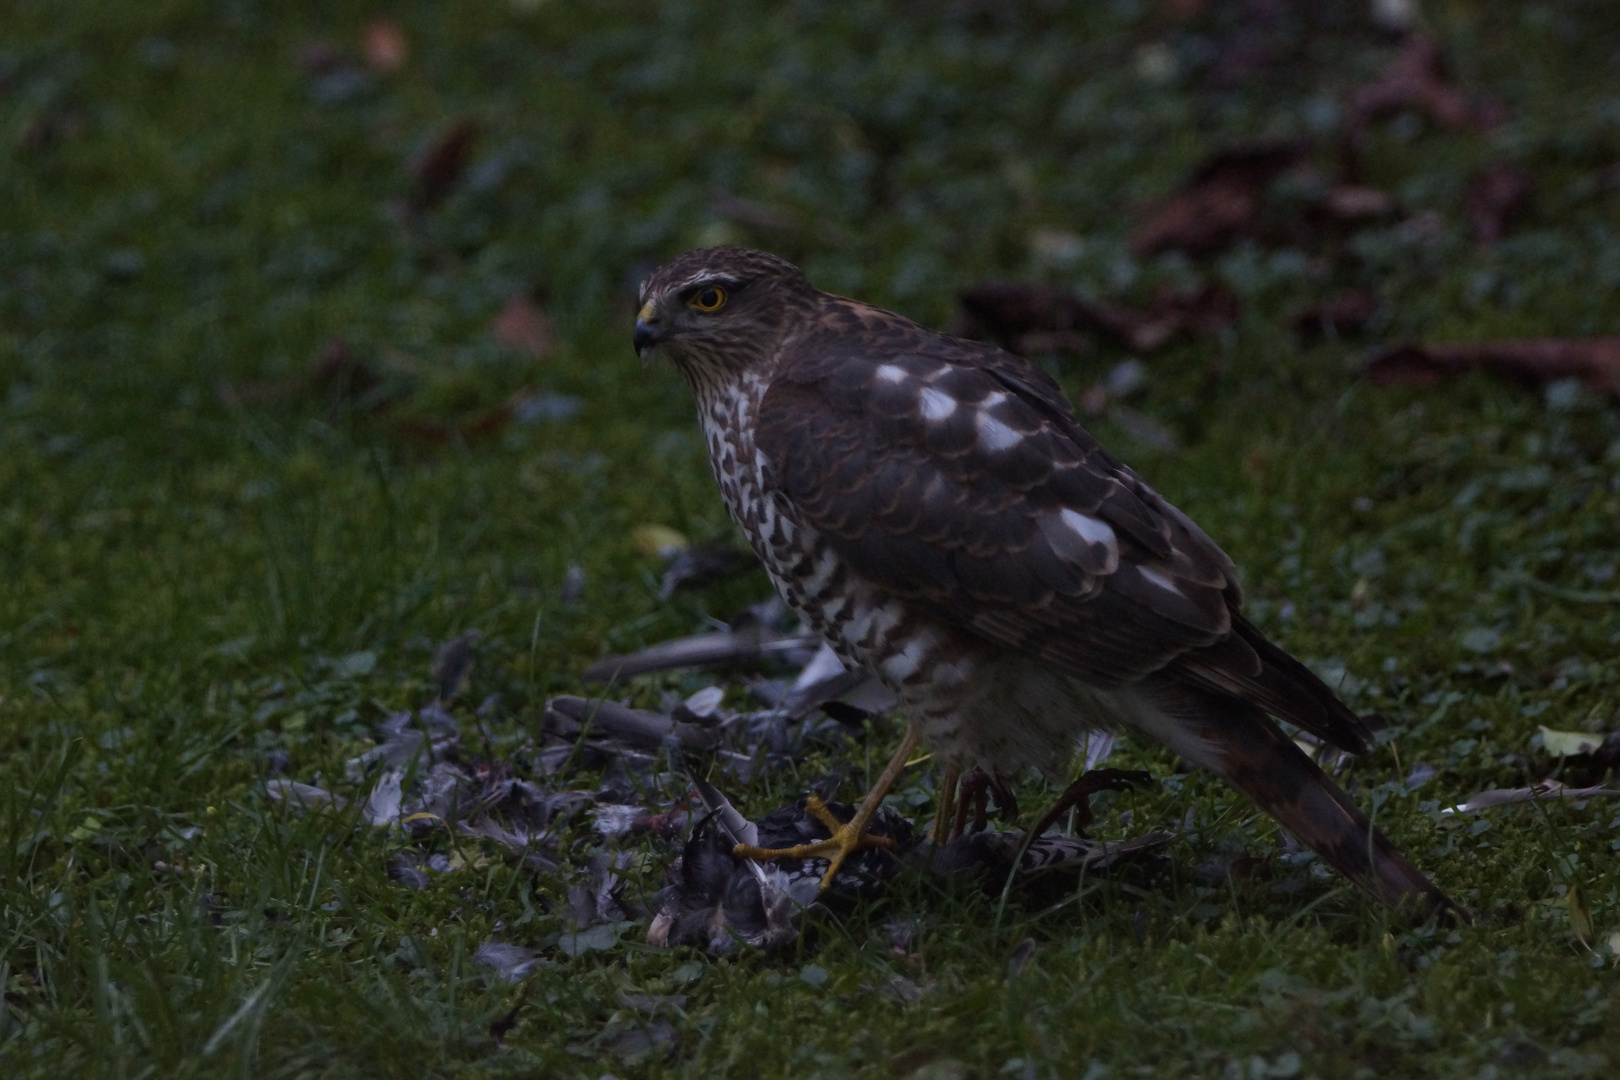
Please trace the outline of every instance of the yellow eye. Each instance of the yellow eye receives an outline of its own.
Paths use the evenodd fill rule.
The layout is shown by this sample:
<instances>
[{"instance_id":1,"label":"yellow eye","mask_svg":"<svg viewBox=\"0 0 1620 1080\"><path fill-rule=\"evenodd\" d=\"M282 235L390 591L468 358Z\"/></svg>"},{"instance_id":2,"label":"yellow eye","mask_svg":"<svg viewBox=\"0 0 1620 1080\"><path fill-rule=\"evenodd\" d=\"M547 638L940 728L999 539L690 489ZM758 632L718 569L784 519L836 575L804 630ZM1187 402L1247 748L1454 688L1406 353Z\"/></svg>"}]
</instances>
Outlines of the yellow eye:
<instances>
[{"instance_id":1,"label":"yellow eye","mask_svg":"<svg viewBox=\"0 0 1620 1080\"><path fill-rule=\"evenodd\" d=\"M697 310L705 312L713 312L719 310L726 303L727 295L724 289L715 285L710 285L699 291L689 302L691 307Z\"/></svg>"}]
</instances>

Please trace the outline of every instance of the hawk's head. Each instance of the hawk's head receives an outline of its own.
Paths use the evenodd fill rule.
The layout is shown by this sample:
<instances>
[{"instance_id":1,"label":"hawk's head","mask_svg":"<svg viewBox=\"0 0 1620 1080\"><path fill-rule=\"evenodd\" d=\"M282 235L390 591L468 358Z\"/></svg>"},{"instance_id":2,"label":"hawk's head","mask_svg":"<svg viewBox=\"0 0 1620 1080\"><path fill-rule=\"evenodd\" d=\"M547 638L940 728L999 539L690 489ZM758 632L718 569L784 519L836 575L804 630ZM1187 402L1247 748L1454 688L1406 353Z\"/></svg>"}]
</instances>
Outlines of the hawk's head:
<instances>
[{"instance_id":1,"label":"hawk's head","mask_svg":"<svg viewBox=\"0 0 1620 1080\"><path fill-rule=\"evenodd\" d=\"M644 360L656 353L670 359L690 378L740 371L772 355L786 330L814 301L817 293L795 265L766 253L738 247L719 247L688 251L655 270L642 284L633 345Z\"/></svg>"}]
</instances>

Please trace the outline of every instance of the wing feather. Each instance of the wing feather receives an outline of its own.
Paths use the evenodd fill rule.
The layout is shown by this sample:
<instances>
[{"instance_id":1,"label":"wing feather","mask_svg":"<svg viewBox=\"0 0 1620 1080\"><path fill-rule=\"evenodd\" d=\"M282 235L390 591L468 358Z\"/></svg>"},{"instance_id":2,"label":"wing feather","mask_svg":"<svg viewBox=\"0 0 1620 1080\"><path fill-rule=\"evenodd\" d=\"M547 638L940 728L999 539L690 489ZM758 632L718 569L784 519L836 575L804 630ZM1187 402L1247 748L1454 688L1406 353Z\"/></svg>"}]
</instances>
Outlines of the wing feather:
<instances>
[{"instance_id":1,"label":"wing feather","mask_svg":"<svg viewBox=\"0 0 1620 1080\"><path fill-rule=\"evenodd\" d=\"M758 414L755 436L779 495L867 581L947 622L1044 661L1100 687L1126 687L1155 672L1245 699L1351 750L1366 747L1367 729L1323 684L1237 614L1240 595L1230 559L1202 530L1096 442L1075 419L1056 382L1020 358L993 348L931 333L898 317L829 297L829 304L859 308L823 319L824 332L800 335L778 368Z\"/></svg>"}]
</instances>

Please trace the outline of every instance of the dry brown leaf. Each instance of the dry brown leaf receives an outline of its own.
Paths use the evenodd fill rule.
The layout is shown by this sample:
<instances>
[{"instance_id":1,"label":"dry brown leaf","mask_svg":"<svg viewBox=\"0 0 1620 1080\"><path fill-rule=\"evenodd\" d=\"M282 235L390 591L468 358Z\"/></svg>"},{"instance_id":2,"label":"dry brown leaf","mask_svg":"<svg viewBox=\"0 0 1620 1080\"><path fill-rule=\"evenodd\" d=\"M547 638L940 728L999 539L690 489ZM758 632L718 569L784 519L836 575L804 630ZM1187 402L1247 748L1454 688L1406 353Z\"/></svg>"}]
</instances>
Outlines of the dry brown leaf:
<instances>
[{"instance_id":1,"label":"dry brown leaf","mask_svg":"<svg viewBox=\"0 0 1620 1080\"><path fill-rule=\"evenodd\" d=\"M409 42L404 30L398 21L389 17L368 22L362 29L360 37L361 54L368 66L381 73L392 73L402 68L409 59Z\"/></svg>"},{"instance_id":2,"label":"dry brown leaf","mask_svg":"<svg viewBox=\"0 0 1620 1080\"><path fill-rule=\"evenodd\" d=\"M529 293L516 293L507 300L491 324L491 331L498 341L537 360L544 359L552 353L554 346L551 324L545 312Z\"/></svg>"},{"instance_id":3,"label":"dry brown leaf","mask_svg":"<svg viewBox=\"0 0 1620 1080\"><path fill-rule=\"evenodd\" d=\"M438 205L454 188L465 172L478 131L477 125L471 119L462 119L455 122L428 147L412 168L414 187L409 208L419 213L429 210Z\"/></svg>"},{"instance_id":4,"label":"dry brown leaf","mask_svg":"<svg viewBox=\"0 0 1620 1080\"><path fill-rule=\"evenodd\" d=\"M1499 163L1486 169L1471 182L1465 197L1465 210L1475 241L1482 245L1492 245L1502 238L1511 224L1529 209L1535 190L1534 180L1529 174L1512 165Z\"/></svg>"},{"instance_id":5,"label":"dry brown leaf","mask_svg":"<svg viewBox=\"0 0 1620 1080\"><path fill-rule=\"evenodd\" d=\"M1041 285L1014 283L987 283L968 290L960 295L955 332L961 336L993 341L1017 353L1085 351L1092 336L1101 336L1135 352L1155 352L1179 334L1210 334L1229 326L1238 318L1239 299L1229 291L1213 283L1184 294L1162 287L1148 309L1087 301L1065 291Z\"/></svg>"},{"instance_id":6,"label":"dry brown leaf","mask_svg":"<svg viewBox=\"0 0 1620 1080\"><path fill-rule=\"evenodd\" d=\"M1204 162L1180 190L1159 205L1135 231L1131 239L1132 249L1143 255L1179 249L1193 255L1210 254L1251 233L1258 218L1261 190L1273 179L1302 160L1308 147L1299 141L1258 142L1225 150Z\"/></svg>"},{"instance_id":7,"label":"dry brown leaf","mask_svg":"<svg viewBox=\"0 0 1620 1080\"><path fill-rule=\"evenodd\" d=\"M1379 385L1435 386L1447 377L1473 370L1483 370L1538 389L1549 383L1566 378L1579 378L1593 392L1620 398L1620 338L1593 338L1585 339L1539 339L1435 345L1401 345L1374 358L1366 368L1367 377Z\"/></svg>"},{"instance_id":8,"label":"dry brown leaf","mask_svg":"<svg viewBox=\"0 0 1620 1080\"><path fill-rule=\"evenodd\" d=\"M1443 51L1434 39L1420 34L1412 36L1376 80L1359 88L1351 98L1349 129L1353 135L1372 120L1406 110L1422 113L1438 125L1452 129L1473 128L1481 131L1502 122L1501 107L1492 102L1475 102L1451 83Z\"/></svg>"}]
</instances>

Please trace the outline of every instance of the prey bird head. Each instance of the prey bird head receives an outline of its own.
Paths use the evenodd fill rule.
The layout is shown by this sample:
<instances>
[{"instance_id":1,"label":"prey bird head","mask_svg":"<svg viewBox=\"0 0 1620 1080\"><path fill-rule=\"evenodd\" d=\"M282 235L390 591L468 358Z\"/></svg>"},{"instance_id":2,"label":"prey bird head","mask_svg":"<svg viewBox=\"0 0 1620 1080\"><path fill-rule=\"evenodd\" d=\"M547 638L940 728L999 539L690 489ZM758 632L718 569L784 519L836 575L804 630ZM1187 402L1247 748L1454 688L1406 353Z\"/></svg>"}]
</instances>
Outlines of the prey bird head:
<instances>
[{"instance_id":1,"label":"prey bird head","mask_svg":"<svg viewBox=\"0 0 1620 1080\"><path fill-rule=\"evenodd\" d=\"M803 312L813 305L818 294L798 267L772 255L739 247L719 247L688 251L655 270L641 285L634 337L635 350L645 360L660 355L670 360L688 377L703 381L736 373L769 358Z\"/></svg>"}]
</instances>

